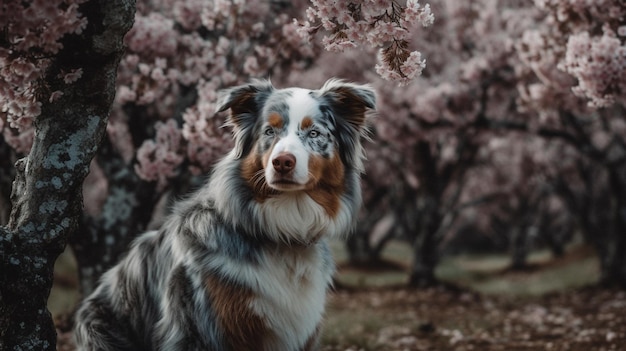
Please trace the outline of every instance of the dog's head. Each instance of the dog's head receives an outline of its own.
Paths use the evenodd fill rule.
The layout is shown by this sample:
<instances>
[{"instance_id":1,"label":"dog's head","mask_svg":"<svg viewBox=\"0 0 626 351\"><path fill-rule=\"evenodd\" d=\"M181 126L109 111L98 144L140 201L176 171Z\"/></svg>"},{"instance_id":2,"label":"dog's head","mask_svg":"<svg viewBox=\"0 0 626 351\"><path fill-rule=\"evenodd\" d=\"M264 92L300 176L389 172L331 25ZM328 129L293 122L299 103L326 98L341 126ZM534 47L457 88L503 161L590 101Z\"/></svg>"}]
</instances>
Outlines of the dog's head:
<instances>
[{"instance_id":1,"label":"dog's head","mask_svg":"<svg viewBox=\"0 0 626 351\"><path fill-rule=\"evenodd\" d=\"M235 138L235 157L242 159L242 173L253 187L260 198L281 192L310 191L322 187L328 190L342 187L345 171L362 171L362 151L360 139L365 128L367 110L375 108L375 94L369 86L346 83L332 78L319 91L298 88L276 89L267 81L255 81L250 84L235 87L222 92L218 105L219 112L231 108L229 123L233 127Z\"/></svg>"}]
</instances>

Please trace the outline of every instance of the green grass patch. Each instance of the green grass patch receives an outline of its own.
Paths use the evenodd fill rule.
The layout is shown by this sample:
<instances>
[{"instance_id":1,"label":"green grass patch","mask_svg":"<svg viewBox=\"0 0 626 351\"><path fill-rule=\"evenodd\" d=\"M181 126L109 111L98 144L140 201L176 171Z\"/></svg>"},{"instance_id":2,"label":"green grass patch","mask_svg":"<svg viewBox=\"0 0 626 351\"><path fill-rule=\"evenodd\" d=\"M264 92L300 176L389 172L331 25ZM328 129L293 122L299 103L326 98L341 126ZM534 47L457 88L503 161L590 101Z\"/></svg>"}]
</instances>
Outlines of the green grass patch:
<instances>
[{"instance_id":1,"label":"green grass patch","mask_svg":"<svg viewBox=\"0 0 626 351\"><path fill-rule=\"evenodd\" d=\"M511 260L508 254L457 255L444 257L436 268L435 274L441 281L453 284L486 294L501 294L519 296L531 296L577 288L598 282L600 272L599 261L594 251L579 243L568 248L564 256L555 258L548 250L537 250L528 256L528 269L517 271L509 270ZM352 265L346 265L348 257L344 244L338 241L332 241L331 247L339 267L337 282L351 287L360 288L401 285L407 282L412 256L412 249L407 243L400 241L392 241L384 249L381 260L382 266L356 267Z\"/></svg>"}]
</instances>

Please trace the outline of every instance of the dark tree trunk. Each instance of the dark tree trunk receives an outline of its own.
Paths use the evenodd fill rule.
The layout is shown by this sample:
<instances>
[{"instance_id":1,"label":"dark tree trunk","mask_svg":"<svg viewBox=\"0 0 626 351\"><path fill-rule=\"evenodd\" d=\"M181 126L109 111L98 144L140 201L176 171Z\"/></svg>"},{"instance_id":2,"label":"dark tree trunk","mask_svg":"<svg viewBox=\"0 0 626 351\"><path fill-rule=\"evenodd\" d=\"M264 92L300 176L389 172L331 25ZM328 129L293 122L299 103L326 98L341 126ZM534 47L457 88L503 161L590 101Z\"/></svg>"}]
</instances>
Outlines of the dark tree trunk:
<instances>
[{"instance_id":1,"label":"dark tree trunk","mask_svg":"<svg viewBox=\"0 0 626 351\"><path fill-rule=\"evenodd\" d=\"M530 242L531 236L527 227L519 225L517 225L512 228L511 241L511 264L510 268L513 270L523 270L529 267L527 262L528 256L531 246Z\"/></svg>"},{"instance_id":2,"label":"dark tree trunk","mask_svg":"<svg viewBox=\"0 0 626 351\"><path fill-rule=\"evenodd\" d=\"M82 212L82 183L89 169L89 165L105 132L107 119L115 92L115 80L118 63L123 52L123 37L132 25L135 6L132 0L93 0L82 4L80 10L88 20L88 25L81 35L67 36L63 42L64 48L52 61L45 78L51 91L60 90L65 94L54 103L43 103L41 115L35 121L36 134L31 153L16 164L17 172L11 193L12 209L8 225L0 229L0 350L56 350L56 332L46 302L52 285L54 264L76 227ZM67 72L78 67L83 68L83 76L71 85L62 84L57 77L61 71Z\"/></svg>"},{"instance_id":3,"label":"dark tree trunk","mask_svg":"<svg viewBox=\"0 0 626 351\"><path fill-rule=\"evenodd\" d=\"M415 211L410 215L415 223L415 230L413 242L413 261L409 277L409 286L416 287L425 287L435 285L437 281L434 272L439 259L438 231L443 217L440 212L443 190L450 175L437 174L437 161L434 156L429 143L424 141L416 145L416 151L418 168L417 175L421 185L415 196L409 195L414 198L413 202L416 207Z\"/></svg>"},{"instance_id":4,"label":"dark tree trunk","mask_svg":"<svg viewBox=\"0 0 626 351\"><path fill-rule=\"evenodd\" d=\"M609 180L611 191L610 197L611 209L610 213L611 221L608 240L603 243L605 248L606 256L601 256L602 268L602 274L601 281L604 285L615 286L626 288L626 164L609 168Z\"/></svg>"},{"instance_id":5,"label":"dark tree trunk","mask_svg":"<svg viewBox=\"0 0 626 351\"><path fill-rule=\"evenodd\" d=\"M408 283L409 286L420 288L436 285L438 282L435 276L435 269L439 261L439 246L438 229L442 219L439 213L439 201L435 198L428 196L423 196L418 201L418 230L417 235L413 243L413 260Z\"/></svg>"},{"instance_id":6,"label":"dark tree trunk","mask_svg":"<svg viewBox=\"0 0 626 351\"><path fill-rule=\"evenodd\" d=\"M11 185L12 179L15 179L15 167L13 166L17 160L15 153L9 146L7 143L0 142L0 215L0 225L8 223L11 207L10 201ZM2 140L2 136L0 136L0 140Z\"/></svg>"},{"instance_id":7,"label":"dark tree trunk","mask_svg":"<svg viewBox=\"0 0 626 351\"><path fill-rule=\"evenodd\" d=\"M95 287L97 282L101 275L118 261L120 256L126 251L131 241L140 233L145 230L152 216L158 197L154 182L147 182L140 179L133 169L132 163L127 164L106 139L98 153L97 160L103 161L100 165L108 181L108 195L101 212L96 218L85 213L81 218L76 235L70 239L70 244L77 261L81 293L86 297Z\"/></svg>"}]
</instances>

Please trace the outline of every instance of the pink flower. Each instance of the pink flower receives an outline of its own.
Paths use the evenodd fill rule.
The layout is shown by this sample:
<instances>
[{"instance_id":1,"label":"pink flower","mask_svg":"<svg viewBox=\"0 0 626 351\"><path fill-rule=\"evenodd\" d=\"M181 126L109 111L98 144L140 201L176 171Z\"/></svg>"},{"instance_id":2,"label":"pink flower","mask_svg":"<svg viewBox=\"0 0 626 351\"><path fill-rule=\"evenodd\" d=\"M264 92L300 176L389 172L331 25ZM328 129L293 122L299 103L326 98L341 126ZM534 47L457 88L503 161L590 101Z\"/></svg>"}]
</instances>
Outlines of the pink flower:
<instances>
[{"instance_id":1,"label":"pink flower","mask_svg":"<svg viewBox=\"0 0 626 351\"><path fill-rule=\"evenodd\" d=\"M56 101L62 97L63 96L63 92L58 90L53 92L52 92L49 99L49 102L52 103Z\"/></svg>"},{"instance_id":2,"label":"pink flower","mask_svg":"<svg viewBox=\"0 0 626 351\"><path fill-rule=\"evenodd\" d=\"M178 128L174 120L170 119L165 123L157 122L155 128L157 133L155 140L146 140L137 151L137 160L138 164L135 165L135 171L142 179L157 182L157 187L161 192L167 184L169 178L175 177L178 173L178 166L183 162L184 158L180 153L181 147L181 132Z\"/></svg>"},{"instance_id":3,"label":"pink flower","mask_svg":"<svg viewBox=\"0 0 626 351\"><path fill-rule=\"evenodd\" d=\"M81 77L83 72L82 68L77 68L65 74L64 73L63 79L66 84L70 84L76 82Z\"/></svg>"}]
</instances>

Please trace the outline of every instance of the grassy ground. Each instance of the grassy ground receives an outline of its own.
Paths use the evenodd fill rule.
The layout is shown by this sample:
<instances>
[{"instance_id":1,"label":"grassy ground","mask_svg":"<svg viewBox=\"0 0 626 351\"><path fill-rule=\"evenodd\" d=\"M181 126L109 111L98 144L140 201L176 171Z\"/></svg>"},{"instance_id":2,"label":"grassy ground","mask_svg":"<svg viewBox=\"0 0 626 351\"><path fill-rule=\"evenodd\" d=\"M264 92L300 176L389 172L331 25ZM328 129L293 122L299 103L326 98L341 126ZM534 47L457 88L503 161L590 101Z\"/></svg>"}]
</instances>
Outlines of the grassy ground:
<instances>
[{"instance_id":1,"label":"grassy ground","mask_svg":"<svg viewBox=\"0 0 626 351\"><path fill-rule=\"evenodd\" d=\"M388 350L582 350L626 350L626 292L594 287L599 277L599 265L593 251L583 246L570 247L564 257L554 258L547 252L541 251L531 254L528 269L521 272L508 270L510 259L505 255L465 255L445 258L436 271L437 277L450 285L420 290L406 289L402 284L409 278L405 268L409 265L410 249L401 243L392 243L384 253L388 269L364 270L342 265L345 253L340 245L334 246L335 254L340 262L339 288L330 298L323 342L324 351L347 350L355 351ZM451 285L459 287L452 290Z\"/></svg>"},{"instance_id":2,"label":"grassy ground","mask_svg":"<svg viewBox=\"0 0 626 351\"><path fill-rule=\"evenodd\" d=\"M626 292L589 287L597 281L599 273L598 261L592 251L582 246L570 247L565 256L555 259L549 253L541 251L531 254L529 269L522 272L508 271L509 260L506 255L457 256L445 258L438 267L436 274L440 280L449 283L448 287L414 290L403 287L408 277L407 268L410 263L410 248L399 242L392 242L382 255L388 265L371 269L354 268L345 264L346 255L341 243L333 243L333 250L339 265L338 288L329 298L326 322L323 332L322 347L323 351L429 350L626 350ZM57 265L56 283L49 301L51 311L57 316L71 311L77 300L75 266L70 254L61 258ZM61 349L71 350L66 334L60 333ZM460 288L451 290L450 284Z\"/></svg>"},{"instance_id":3,"label":"grassy ground","mask_svg":"<svg viewBox=\"0 0 626 351\"><path fill-rule=\"evenodd\" d=\"M510 263L510 256L503 254L475 255L461 255L445 257L435 271L439 280L480 293L522 296L527 295L539 295L581 287L596 283L599 277L599 264L594 252L588 247L577 245L569 248L566 255L560 258L553 258L548 251L535 251L528 258L529 268L518 273L508 270ZM340 268L338 282L353 287L383 287L403 284L407 281L411 255L410 247L402 242L391 242L385 249L382 255L388 269L365 270L354 268L344 265L347 256L341 243L333 243L332 248Z\"/></svg>"}]
</instances>

